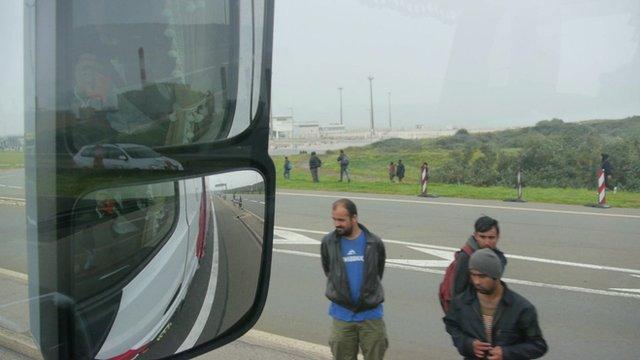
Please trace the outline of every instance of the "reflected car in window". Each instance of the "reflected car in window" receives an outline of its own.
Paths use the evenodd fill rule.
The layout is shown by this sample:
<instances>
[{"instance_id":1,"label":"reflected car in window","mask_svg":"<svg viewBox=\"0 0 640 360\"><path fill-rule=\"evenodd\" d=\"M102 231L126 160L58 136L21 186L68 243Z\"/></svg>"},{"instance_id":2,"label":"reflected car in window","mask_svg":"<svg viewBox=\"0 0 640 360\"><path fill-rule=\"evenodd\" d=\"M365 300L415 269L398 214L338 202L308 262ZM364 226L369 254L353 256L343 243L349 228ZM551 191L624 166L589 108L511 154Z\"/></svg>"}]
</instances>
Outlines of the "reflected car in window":
<instances>
[{"instance_id":1,"label":"reflected car in window","mask_svg":"<svg viewBox=\"0 0 640 360\"><path fill-rule=\"evenodd\" d=\"M81 148L73 158L76 165L81 168L131 169L173 170L183 170L182 166L178 161L162 155L147 146L136 144L104 144L88 145Z\"/></svg>"}]
</instances>

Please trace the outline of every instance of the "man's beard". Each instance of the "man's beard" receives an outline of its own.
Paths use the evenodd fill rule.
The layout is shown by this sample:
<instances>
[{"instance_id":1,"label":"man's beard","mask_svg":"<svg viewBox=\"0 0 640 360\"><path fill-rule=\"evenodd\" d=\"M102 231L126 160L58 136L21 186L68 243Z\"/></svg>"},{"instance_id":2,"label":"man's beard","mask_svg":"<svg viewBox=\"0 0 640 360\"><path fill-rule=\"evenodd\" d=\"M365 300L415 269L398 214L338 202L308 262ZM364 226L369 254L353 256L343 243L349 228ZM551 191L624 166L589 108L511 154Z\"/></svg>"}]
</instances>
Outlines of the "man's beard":
<instances>
[{"instance_id":1,"label":"man's beard","mask_svg":"<svg viewBox=\"0 0 640 360\"><path fill-rule=\"evenodd\" d=\"M489 289L482 287L478 286L474 286L477 292L478 292L485 295L492 295L495 291L495 287L491 289Z\"/></svg>"},{"instance_id":2,"label":"man's beard","mask_svg":"<svg viewBox=\"0 0 640 360\"><path fill-rule=\"evenodd\" d=\"M336 227L336 231L338 235L342 236L346 236L346 237L350 236L353 232L353 227L345 228L340 228Z\"/></svg>"}]
</instances>

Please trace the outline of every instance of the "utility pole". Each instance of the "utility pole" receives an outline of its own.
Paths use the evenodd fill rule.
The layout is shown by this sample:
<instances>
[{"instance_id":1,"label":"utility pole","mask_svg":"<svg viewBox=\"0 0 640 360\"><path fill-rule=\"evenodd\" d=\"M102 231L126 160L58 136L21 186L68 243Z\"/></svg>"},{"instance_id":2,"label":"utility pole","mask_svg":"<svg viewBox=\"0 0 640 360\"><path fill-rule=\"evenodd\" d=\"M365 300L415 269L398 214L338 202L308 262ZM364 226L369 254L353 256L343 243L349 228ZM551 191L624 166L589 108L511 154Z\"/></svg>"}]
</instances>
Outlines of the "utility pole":
<instances>
[{"instance_id":1,"label":"utility pole","mask_svg":"<svg viewBox=\"0 0 640 360\"><path fill-rule=\"evenodd\" d=\"M392 124L391 107L391 93L389 90L388 95L388 108L389 114L388 112L389 130L393 129L392 128Z\"/></svg>"},{"instance_id":2,"label":"utility pole","mask_svg":"<svg viewBox=\"0 0 640 360\"><path fill-rule=\"evenodd\" d=\"M340 120L339 124L342 125L343 125L343 104L342 93L343 87L338 87L339 93L340 114Z\"/></svg>"},{"instance_id":3,"label":"utility pole","mask_svg":"<svg viewBox=\"0 0 640 360\"><path fill-rule=\"evenodd\" d=\"M375 135L374 118L373 100L372 87L372 82L374 78L371 74L368 78L368 79L370 83L370 130L372 138Z\"/></svg>"}]
</instances>

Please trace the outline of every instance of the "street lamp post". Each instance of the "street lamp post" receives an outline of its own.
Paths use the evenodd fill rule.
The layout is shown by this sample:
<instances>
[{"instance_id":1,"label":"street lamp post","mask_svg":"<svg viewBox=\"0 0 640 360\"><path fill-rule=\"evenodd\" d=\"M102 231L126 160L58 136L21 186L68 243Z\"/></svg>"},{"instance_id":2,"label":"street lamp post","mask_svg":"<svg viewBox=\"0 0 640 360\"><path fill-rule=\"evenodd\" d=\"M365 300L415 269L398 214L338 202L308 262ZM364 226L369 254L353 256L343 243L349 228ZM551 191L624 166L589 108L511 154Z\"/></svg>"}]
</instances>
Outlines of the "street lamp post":
<instances>
[{"instance_id":1,"label":"street lamp post","mask_svg":"<svg viewBox=\"0 0 640 360\"><path fill-rule=\"evenodd\" d=\"M388 92L388 108L389 114L388 112L389 130L393 129L392 128L392 124L391 107L391 92Z\"/></svg>"},{"instance_id":2,"label":"street lamp post","mask_svg":"<svg viewBox=\"0 0 640 360\"><path fill-rule=\"evenodd\" d=\"M374 78L371 74L368 78L368 79L370 83L370 130L372 138L375 135L374 118L373 100L372 87L372 82Z\"/></svg>"},{"instance_id":3,"label":"street lamp post","mask_svg":"<svg viewBox=\"0 0 640 360\"><path fill-rule=\"evenodd\" d=\"M338 87L339 93L340 114L340 120L339 124L342 125L343 125L343 106L342 93L343 87Z\"/></svg>"}]
</instances>

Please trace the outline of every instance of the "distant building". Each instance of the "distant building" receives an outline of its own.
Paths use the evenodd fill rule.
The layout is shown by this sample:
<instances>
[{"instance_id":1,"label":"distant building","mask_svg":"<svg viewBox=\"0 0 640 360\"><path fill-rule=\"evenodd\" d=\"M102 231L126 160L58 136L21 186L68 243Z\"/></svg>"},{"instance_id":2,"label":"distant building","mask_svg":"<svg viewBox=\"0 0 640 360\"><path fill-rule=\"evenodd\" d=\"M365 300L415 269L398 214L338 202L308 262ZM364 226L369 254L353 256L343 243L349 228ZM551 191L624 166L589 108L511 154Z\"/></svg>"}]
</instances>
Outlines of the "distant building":
<instances>
[{"instance_id":1,"label":"distant building","mask_svg":"<svg viewBox=\"0 0 640 360\"><path fill-rule=\"evenodd\" d=\"M314 122L308 122L306 123L301 123L297 126L296 133L296 137L304 139L316 139L320 138L320 127L318 123Z\"/></svg>"},{"instance_id":2,"label":"distant building","mask_svg":"<svg viewBox=\"0 0 640 360\"><path fill-rule=\"evenodd\" d=\"M9 151L23 151L24 143L24 136L8 136L0 137L0 150Z\"/></svg>"},{"instance_id":3,"label":"distant building","mask_svg":"<svg viewBox=\"0 0 640 360\"><path fill-rule=\"evenodd\" d=\"M293 132L294 120L292 116L273 116L271 120L271 138L275 139L292 138Z\"/></svg>"},{"instance_id":4,"label":"distant building","mask_svg":"<svg viewBox=\"0 0 640 360\"><path fill-rule=\"evenodd\" d=\"M325 138L328 137L336 137L342 135L346 133L346 129L344 125L338 124L330 124L332 125L320 126L319 128L319 132L321 137Z\"/></svg>"}]
</instances>

